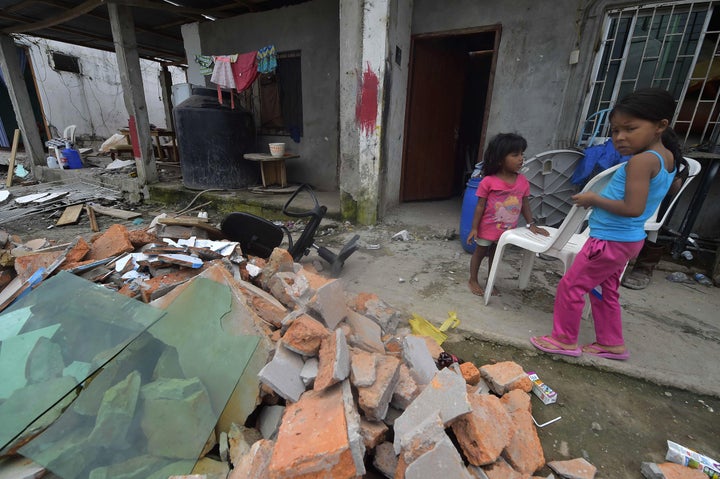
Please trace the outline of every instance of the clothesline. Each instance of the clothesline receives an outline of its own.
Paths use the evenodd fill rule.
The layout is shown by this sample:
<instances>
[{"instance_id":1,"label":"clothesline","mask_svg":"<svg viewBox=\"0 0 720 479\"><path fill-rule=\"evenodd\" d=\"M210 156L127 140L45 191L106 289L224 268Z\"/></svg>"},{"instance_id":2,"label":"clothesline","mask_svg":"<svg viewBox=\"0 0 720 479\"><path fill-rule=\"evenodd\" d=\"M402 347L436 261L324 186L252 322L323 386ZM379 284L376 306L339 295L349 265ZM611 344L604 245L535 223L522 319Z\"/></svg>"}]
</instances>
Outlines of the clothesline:
<instances>
[{"instance_id":1,"label":"clothesline","mask_svg":"<svg viewBox=\"0 0 720 479\"><path fill-rule=\"evenodd\" d=\"M223 104L221 88L235 90L239 93L250 87L260 73L273 73L277 67L277 53L274 45L269 45L258 50L240 54L220 55L213 56L205 55L196 55L195 60L200 66L201 75L211 75L210 81L217 85L219 103ZM234 108L234 98L231 94L231 108Z\"/></svg>"}]
</instances>

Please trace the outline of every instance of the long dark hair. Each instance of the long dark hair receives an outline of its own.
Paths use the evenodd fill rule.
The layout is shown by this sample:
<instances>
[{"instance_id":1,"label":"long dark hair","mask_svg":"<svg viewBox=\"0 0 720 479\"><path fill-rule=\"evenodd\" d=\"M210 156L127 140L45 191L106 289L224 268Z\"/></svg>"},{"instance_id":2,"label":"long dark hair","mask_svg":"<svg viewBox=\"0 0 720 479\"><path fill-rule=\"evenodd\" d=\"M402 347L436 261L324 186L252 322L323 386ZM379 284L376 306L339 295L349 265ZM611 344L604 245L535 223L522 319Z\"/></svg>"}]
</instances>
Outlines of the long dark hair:
<instances>
[{"instance_id":1,"label":"long dark hair","mask_svg":"<svg viewBox=\"0 0 720 479\"><path fill-rule=\"evenodd\" d=\"M658 88L643 88L635 91L627 95L617 102L611 112L609 118L612 119L613 115L617 112L623 113L637 118L655 122L663 120L671 121L675 111L675 101L671 94L666 90ZM663 132L661 139L664 146L673 154L676 168L683 162L683 157L678 136L669 125Z\"/></svg>"},{"instance_id":2,"label":"long dark hair","mask_svg":"<svg viewBox=\"0 0 720 479\"><path fill-rule=\"evenodd\" d=\"M500 133L493 137L488 144L484 154L482 172L483 176L489 176L494 175L501 171L504 160L507 155L514 153L523 153L527 147L527 142L521 135L514 133Z\"/></svg>"}]
</instances>

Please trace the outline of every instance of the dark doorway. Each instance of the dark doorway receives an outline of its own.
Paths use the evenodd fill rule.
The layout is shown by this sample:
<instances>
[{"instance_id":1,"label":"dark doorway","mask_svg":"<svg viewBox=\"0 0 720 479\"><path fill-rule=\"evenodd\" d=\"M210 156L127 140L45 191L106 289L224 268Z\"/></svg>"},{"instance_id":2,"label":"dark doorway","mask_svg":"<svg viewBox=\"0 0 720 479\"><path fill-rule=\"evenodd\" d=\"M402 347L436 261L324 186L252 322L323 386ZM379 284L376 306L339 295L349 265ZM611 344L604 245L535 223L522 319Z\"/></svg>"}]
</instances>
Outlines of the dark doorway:
<instances>
[{"instance_id":1,"label":"dark doorway","mask_svg":"<svg viewBox=\"0 0 720 479\"><path fill-rule=\"evenodd\" d=\"M49 139L41 103L39 97L33 69L28 49L24 47L17 46L18 56L22 70L25 83L29 96L38 131L43 142ZM0 128L3 130L0 134L0 149L9 149L16 128L18 128L17 119L10 97L7 87L3 79L0 83ZM22 146L22 134L19 141Z\"/></svg>"},{"instance_id":2,"label":"dark doorway","mask_svg":"<svg viewBox=\"0 0 720 479\"><path fill-rule=\"evenodd\" d=\"M464 183L480 155L480 147L483 143L497 49L501 27L494 26L486 29L449 33L414 36L412 40L403 161L400 200L410 201L448 198L459 194L464 188Z\"/></svg>"}]
</instances>

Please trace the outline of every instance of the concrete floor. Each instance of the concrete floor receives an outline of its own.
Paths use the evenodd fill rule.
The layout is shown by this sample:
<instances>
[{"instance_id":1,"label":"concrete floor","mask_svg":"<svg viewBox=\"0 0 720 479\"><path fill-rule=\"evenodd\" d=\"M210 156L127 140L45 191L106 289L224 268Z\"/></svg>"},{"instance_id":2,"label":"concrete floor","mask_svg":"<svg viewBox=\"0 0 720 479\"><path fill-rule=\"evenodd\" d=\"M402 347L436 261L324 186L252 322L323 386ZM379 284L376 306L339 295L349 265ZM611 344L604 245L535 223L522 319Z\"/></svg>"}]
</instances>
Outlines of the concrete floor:
<instances>
[{"instance_id":1,"label":"concrete floor","mask_svg":"<svg viewBox=\"0 0 720 479\"><path fill-rule=\"evenodd\" d=\"M442 238L446 229L459 229L461 199L403 204L389 212L383 222L389 229L386 236L377 234L380 228L358 230L362 238L383 245L380 250L361 250L347 261L342 276L350 292L374 292L393 306L417 313L438 324L446 318L448 311L455 310L462 323L460 329L480 337L533 350L528 340L530 336L549 334L552 326L552 310L556 285L561 273L559 261L536 261L529 288L524 291L517 289L517 275L521 257L518 249L509 252L496 284L501 291L501 296L495 297L485 307L482 298L470 294L467 285L470 255L464 251L458 239L447 241ZM630 360L624 362L588 357L574 358L555 356L562 360L585 364L720 398L720 289L696 284L677 284L664 279L671 271L690 271L688 265L663 260L648 289L637 291L621 288L625 338L632 355ZM588 343L594 340L592 318L582 321L580 343ZM390 241L387 236L400 229L407 229L415 238L409 242ZM481 277L486 273L486 259L481 266Z\"/></svg>"}]
</instances>

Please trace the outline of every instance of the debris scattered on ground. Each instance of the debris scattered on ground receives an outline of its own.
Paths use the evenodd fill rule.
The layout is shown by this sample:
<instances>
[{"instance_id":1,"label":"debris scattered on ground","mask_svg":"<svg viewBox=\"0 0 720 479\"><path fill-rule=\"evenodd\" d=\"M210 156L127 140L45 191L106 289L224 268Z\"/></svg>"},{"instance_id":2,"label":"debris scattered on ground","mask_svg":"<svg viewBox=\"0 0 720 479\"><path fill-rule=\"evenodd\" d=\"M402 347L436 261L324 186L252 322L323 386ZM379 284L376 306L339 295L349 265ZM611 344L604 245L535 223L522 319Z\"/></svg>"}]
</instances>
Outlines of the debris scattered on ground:
<instances>
[{"instance_id":1,"label":"debris scattered on ground","mask_svg":"<svg viewBox=\"0 0 720 479\"><path fill-rule=\"evenodd\" d=\"M79 442L66 446L44 465L53 472L79 466L74 477L120 477L138 471L135 477L270 478L316 477L349 478L365 475L371 468L386 477L521 478L545 470L545 477L594 478L595 467L582 458L547 463L536 430L555 421L536 425L529 396L534 383L520 365L511 361L479 366L448 355L432 337L412 335L402 315L374 294L346 295L340 280L327 278L309 265L296 264L286 250L276 248L269 258L246 257L237 243L226 241L204 217L163 218L135 231L116 223L88 241L81 239L59 246L42 239L26 242L3 234L5 275L0 275L4 307L58 271L70 272L113 291L176 314L193 312L187 320L199 328L191 335L188 327L159 319L149 338L132 342L127 351L147 351L162 346L141 370L111 361L83 387L74 403L57 419L72 426L61 434ZM186 354L203 352L208 345L196 335L213 328L221 328L225 337L260 337L246 364L220 362L234 351L225 345L204 361L188 361ZM172 416L160 427L146 418L151 411ZM44 433L35 429L24 447L40 446ZM53 350L44 340L33 356L49 358ZM213 380L233 383L224 395L217 395ZM112 455L87 441L117 445ZM91 421L84 437L79 426L79 416ZM127 452L128 448L138 453L133 459ZM83 461L72 461L82 452Z\"/></svg>"}]
</instances>

